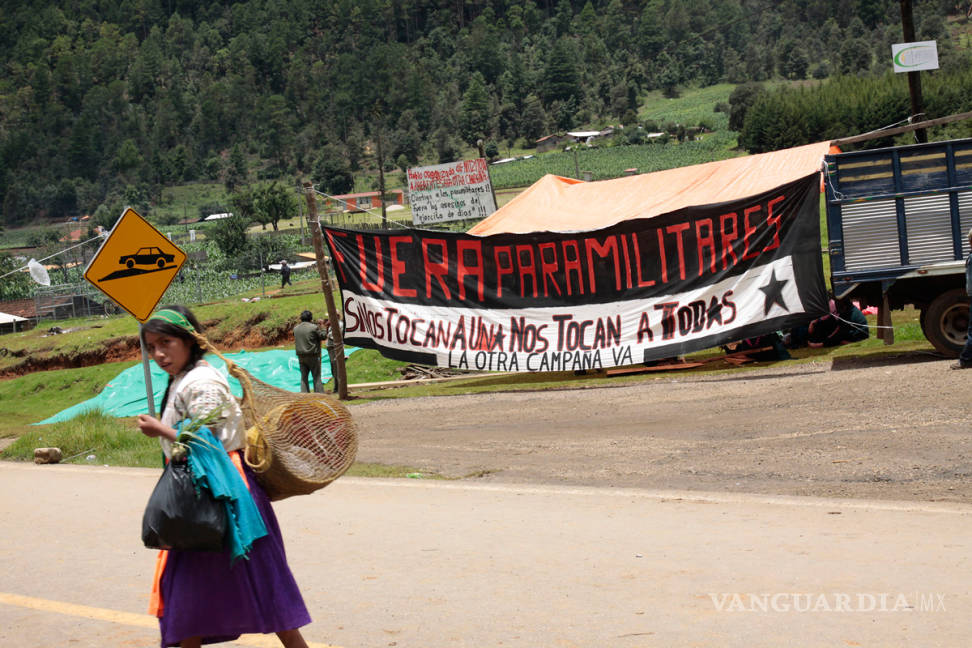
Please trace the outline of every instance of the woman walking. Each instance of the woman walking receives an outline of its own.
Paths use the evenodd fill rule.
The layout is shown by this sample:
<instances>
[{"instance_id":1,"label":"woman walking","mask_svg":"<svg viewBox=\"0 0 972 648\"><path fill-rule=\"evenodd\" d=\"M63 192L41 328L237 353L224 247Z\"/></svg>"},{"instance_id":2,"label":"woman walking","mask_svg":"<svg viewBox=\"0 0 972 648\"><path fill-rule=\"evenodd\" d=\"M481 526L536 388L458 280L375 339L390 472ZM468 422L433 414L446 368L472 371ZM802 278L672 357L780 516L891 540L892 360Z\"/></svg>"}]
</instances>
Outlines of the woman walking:
<instances>
[{"instance_id":1,"label":"woman walking","mask_svg":"<svg viewBox=\"0 0 972 648\"><path fill-rule=\"evenodd\" d=\"M161 646L195 647L234 640L244 633L276 633L285 648L308 648L298 628L311 621L286 559L281 533L269 500L242 458L246 440L242 412L224 377L204 360L208 344L201 335L202 328L192 312L181 306L168 306L157 312L142 326L142 342L151 357L169 376L159 419L146 415L138 416L138 429L147 436L159 438L166 459L171 458L172 446L178 435L176 428L183 420L207 420L206 426L221 443L238 470L266 526L267 534L254 540L246 558L235 559L228 548L219 553L171 550L160 552L150 610L160 618Z\"/></svg>"}]
</instances>

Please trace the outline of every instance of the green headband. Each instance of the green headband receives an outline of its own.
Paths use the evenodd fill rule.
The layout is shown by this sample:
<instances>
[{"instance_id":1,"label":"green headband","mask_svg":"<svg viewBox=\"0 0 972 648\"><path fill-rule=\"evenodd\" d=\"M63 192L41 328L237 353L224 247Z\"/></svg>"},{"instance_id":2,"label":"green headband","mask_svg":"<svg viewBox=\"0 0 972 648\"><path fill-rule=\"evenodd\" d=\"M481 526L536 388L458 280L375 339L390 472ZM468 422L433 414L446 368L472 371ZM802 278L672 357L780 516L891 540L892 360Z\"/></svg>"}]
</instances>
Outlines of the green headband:
<instances>
[{"instance_id":1,"label":"green headband","mask_svg":"<svg viewBox=\"0 0 972 648\"><path fill-rule=\"evenodd\" d=\"M162 309L154 314L150 319L162 321L176 326L190 332L195 332L195 328L183 314L177 311L170 309Z\"/></svg>"}]
</instances>

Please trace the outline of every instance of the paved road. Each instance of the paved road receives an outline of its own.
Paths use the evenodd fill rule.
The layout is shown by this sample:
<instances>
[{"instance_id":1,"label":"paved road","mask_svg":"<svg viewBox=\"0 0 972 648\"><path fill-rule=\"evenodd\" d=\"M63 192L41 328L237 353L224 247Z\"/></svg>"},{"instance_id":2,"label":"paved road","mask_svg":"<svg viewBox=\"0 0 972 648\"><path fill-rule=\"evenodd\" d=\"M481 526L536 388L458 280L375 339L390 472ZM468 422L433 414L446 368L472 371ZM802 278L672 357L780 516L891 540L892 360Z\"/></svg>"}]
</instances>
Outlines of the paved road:
<instances>
[{"instance_id":1,"label":"paved road","mask_svg":"<svg viewBox=\"0 0 972 648\"><path fill-rule=\"evenodd\" d=\"M343 478L320 493L276 504L292 565L315 621L305 632L316 648L555 647L619 648L689 646L967 646L972 632L972 595L969 588L972 506L966 504L877 501L541 485ZM155 470L1 464L0 505L4 527L0 551L0 645L44 648L158 645L152 618L143 615L154 554L139 545L140 512L158 474ZM261 637L250 637L238 645L275 645Z\"/></svg>"}]
</instances>

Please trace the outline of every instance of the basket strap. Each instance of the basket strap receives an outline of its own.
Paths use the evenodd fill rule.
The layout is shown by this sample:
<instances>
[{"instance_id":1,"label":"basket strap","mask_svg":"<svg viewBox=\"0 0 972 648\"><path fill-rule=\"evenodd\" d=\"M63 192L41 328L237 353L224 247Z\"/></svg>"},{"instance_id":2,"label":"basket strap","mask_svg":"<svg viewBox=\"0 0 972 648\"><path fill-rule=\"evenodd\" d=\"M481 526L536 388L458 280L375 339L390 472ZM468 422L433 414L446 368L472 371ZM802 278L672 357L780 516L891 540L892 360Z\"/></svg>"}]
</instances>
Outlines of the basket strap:
<instances>
[{"instance_id":1,"label":"basket strap","mask_svg":"<svg viewBox=\"0 0 972 648\"><path fill-rule=\"evenodd\" d=\"M245 412L249 414L252 420L256 421L256 413L253 401L253 387L248 373L241 367L221 354L205 337L196 332L192 332L194 336L204 350L211 352L223 360L229 373L240 382L243 392L242 405Z\"/></svg>"}]
</instances>

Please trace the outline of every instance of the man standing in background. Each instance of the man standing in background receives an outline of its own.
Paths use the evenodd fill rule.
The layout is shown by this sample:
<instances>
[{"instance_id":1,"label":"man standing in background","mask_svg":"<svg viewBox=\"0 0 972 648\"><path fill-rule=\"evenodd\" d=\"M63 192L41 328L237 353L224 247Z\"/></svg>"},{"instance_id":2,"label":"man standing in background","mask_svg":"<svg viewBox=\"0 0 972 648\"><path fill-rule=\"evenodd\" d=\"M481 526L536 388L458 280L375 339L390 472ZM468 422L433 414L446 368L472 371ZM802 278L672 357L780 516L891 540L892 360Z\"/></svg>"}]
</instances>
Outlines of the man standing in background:
<instances>
[{"instance_id":1,"label":"man standing in background","mask_svg":"<svg viewBox=\"0 0 972 648\"><path fill-rule=\"evenodd\" d=\"M292 285L290 278L291 272L291 268L286 260L281 260L281 289L288 284Z\"/></svg>"},{"instance_id":2,"label":"man standing in background","mask_svg":"<svg viewBox=\"0 0 972 648\"><path fill-rule=\"evenodd\" d=\"M295 350L298 358L301 381L301 392L309 393L308 373L313 377L313 391L317 393L323 393L324 389L321 380L321 342L326 339L326 334L321 330L320 325L312 323L312 313L308 310L304 310L300 315L300 321L294 328ZM318 322L323 326L323 321Z\"/></svg>"}]
</instances>

